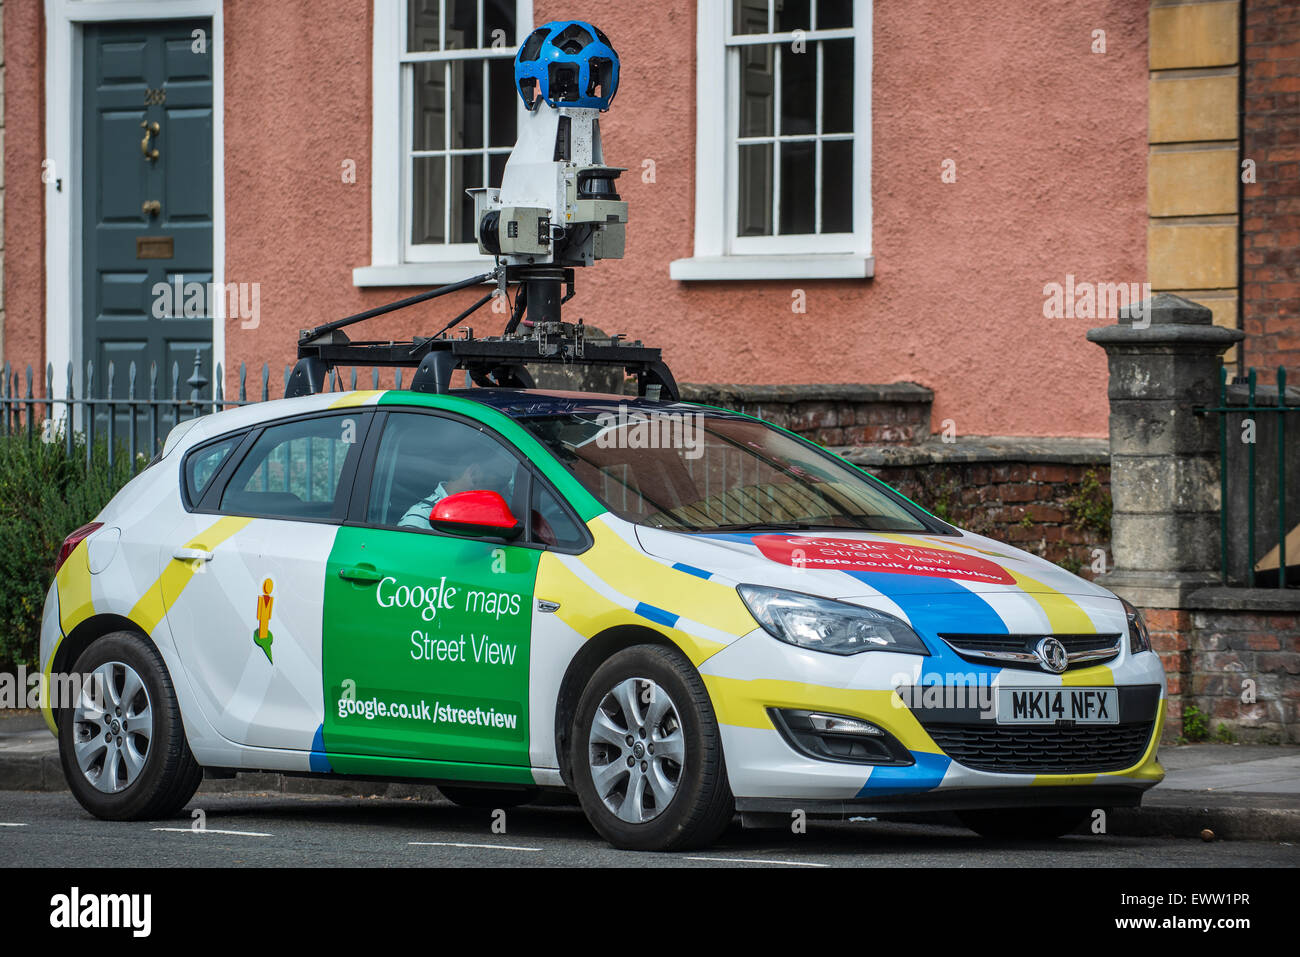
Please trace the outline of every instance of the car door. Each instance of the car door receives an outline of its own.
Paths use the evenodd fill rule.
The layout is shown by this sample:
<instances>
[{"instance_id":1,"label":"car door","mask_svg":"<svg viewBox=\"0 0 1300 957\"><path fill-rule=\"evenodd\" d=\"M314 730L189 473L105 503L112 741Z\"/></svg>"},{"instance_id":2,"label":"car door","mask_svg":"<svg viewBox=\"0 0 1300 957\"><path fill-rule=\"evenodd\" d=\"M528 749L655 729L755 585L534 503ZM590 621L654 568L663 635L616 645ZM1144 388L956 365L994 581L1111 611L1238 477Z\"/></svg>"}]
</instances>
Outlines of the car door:
<instances>
[{"instance_id":1,"label":"car door","mask_svg":"<svg viewBox=\"0 0 1300 957\"><path fill-rule=\"evenodd\" d=\"M182 468L188 494L199 491L184 520L170 535L170 568L162 578L167 614L185 668L206 717L222 736L241 745L317 753L323 718L322 673L322 605L327 558L348 507L350 490L370 414L355 411L308 416L266 425L242 438L235 453L210 480L205 475L222 439L189 453Z\"/></svg>"},{"instance_id":2,"label":"car door","mask_svg":"<svg viewBox=\"0 0 1300 957\"><path fill-rule=\"evenodd\" d=\"M527 515L532 472L513 449L473 421L430 412L398 410L380 414L363 465L349 523L340 530L328 563L325 587L325 744L332 767L338 772L477 776L472 767L529 767L529 676L532 599L540 549L526 533L518 539L460 537L434 531L427 520L433 502L449 494L478 488L500 492L517 516ZM413 761L457 762L459 769L440 769Z\"/></svg>"}]
</instances>

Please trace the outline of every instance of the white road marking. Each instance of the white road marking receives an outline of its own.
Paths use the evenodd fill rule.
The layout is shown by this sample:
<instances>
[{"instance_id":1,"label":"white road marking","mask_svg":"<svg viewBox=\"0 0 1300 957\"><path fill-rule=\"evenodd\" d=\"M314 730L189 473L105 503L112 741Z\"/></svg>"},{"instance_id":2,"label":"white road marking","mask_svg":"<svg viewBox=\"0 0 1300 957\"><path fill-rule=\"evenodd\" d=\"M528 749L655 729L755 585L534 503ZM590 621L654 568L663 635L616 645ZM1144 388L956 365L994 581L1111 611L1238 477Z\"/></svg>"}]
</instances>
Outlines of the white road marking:
<instances>
[{"instance_id":1,"label":"white road marking","mask_svg":"<svg viewBox=\"0 0 1300 957\"><path fill-rule=\"evenodd\" d=\"M0 822L0 827L24 827L29 825L25 823L14 823Z\"/></svg>"},{"instance_id":2,"label":"white road marking","mask_svg":"<svg viewBox=\"0 0 1300 957\"><path fill-rule=\"evenodd\" d=\"M435 846L465 848L475 848L518 851L527 852L540 852L543 848L488 844L461 843L455 842L408 842L408 846Z\"/></svg>"},{"instance_id":3,"label":"white road marking","mask_svg":"<svg viewBox=\"0 0 1300 957\"><path fill-rule=\"evenodd\" d=\"M821 863L783 860L753 859L722 857L688 857L687 860L710 862L759 864L813 867L826 867L830 865Z\"/></svg>"},{"instance_id":4,"label":"white road marking","mask_svg":"<svg viewBox=\"0 0 1300 957\"><path fill-rule=\"evenodd\" d=\"M273 837L271 833L237 831L208 828L197 829L193 828L178 828L158 827L151 830L158 832L183 833L210 834L259 837Z\"/></svg>"}]
</instances>

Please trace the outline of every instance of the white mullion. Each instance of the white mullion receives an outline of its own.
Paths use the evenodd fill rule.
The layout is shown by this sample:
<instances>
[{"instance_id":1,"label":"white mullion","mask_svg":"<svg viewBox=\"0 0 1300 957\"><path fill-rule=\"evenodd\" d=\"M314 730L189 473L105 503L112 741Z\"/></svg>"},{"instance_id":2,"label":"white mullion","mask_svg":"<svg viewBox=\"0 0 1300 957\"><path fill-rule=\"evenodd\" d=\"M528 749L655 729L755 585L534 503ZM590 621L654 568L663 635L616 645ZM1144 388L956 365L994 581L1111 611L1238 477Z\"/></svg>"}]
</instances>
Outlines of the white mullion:
<instances>
[{"instance_id":1,"label":"white mullion","mask_svg":"<svg viewBox=\"0 0 1300 957\"><path fill-rule=\"evenodd\" d=\"M818 31L805 30L799 37L792 31L778 33L730 35L724 42L729 46L747 46L774 43L790 43L797 39L816 40L854 39L854 28L837 28Z\"/></svg>"},{"instance_id":2,"label":"white mullion","mask_svg":"<svg viewBox=\"0 0 1300 957\"><path fill-rule=\"evenodd\" d=\"M408 63L447 61L485 58L492 59L513 59L514 54L497 50L487 49L460 48L447 51L427 51L405 54L399 58L400 62Z\"/></svg>"},{"instance_id":3,"label":"white mullion","mask_svg":"<svg viewBox=\"0 0 1300 957\"><path fill-rule=\"evenodd\" d=\"M439 51L446 51L446 0L439 0Z\"/></svg>"},{"instance_id":4,"label":"white mullion","mask_svg":"<svg viewBox=\"0 0 1300 957\"><path fill-rule=\"evenodd\" d=\"M450 245L450 198L452 133L451 128L452 107L451 103L452 93L451 76L450 72L452 64L449 62L444 64L444 149L445 153L443 161L444 177L444 205L443 209L444 227L443 245ZM444 6L446 0L441 0ZM445 22L442 28L445 31Z\"/></svg>"},{"instance_id":5,"label":"white mullion","mask_svg":"<svg viewBox=\"0 0 1300 957\"><path fill-rule=\"evenodd\" d=\"M476 47L480 49L486 45L484 42L484 4L483 0L477 0L476 7L476 16L477 20L476 27L477 31L476 36Z\"/></svg>"},{"instance_id":6,"label":"white mullion","mask_svg":"<svg viewBox=\"0 0 1300 957\"><path fill-rule=\"evenodd\" d=\"M483 152L482 148L455 148L447 150L416 150L410 151L410 155L418 158L449 155L454 156L470 156L477 155ZM494 153L509 152L509 149L495 148L490 151Z\"/></svg>"},{"instance_id":7,"label":"white mullion","mask_svg":"<svg viewBox=\"0 0 1300 957\"><path fill-rule=\"evenodd\" d=\"M824 90L824 44L818 41L816 49L817 64L816 69L816 104L815 127L816 135L814 157L814 179L815 183L814 198L814 233L820 235L822 231L822 193L824 186L822 171L823 142L821 136L823 132Z\"/></svg>"},{"instance_id":8,"label":"white mullion","mask_svg":"<svg viewBox=\"0 0 1300 957\"><path fill-rule=\"evenodd\" d=\"M739 168L740 82L741 59L739 50L723 50L729 64L726 73L728 80L724 91L728 118L726 122L726 144L724 160L725 192L724 217L729 225L723 235L727 245L724 251L731 252L731 244L739 235Z\"/></svg>"},{"instance_id":9,"label":"white mullion","mask_svg":"<svg viewBox=\"0 0 1300 957\"><path fill-rule=\"evenodd\" d=\"M415 244L412 234L413 217L413 169L414 123L414 78L415 66L400 66L401 74L401 109L404 115L404 121L401 125L401 147L403 155L401 177L402 182L399 206L399 226L402 238L400 250L404 251ZM403 252L402 259L407 258Z\"/></svg>"},{"instance_id":10,"label":"white mullion","mask_svg":"<svg viewBox=\"0 0 1300 957\"><path fill-rule=\"evenodd\" d=\"M480 160L481 164L480 186L484 187L488 186L489 170L488 149L490 145L490 120L492 107L489 64L486 59L481 63L483 96L482 139ZM482 5L480 1L480 19L482 11ZM482 33L482 26L480 22L480 36Z\"/></svg>"},{"instance_id":11,"label":"white mullion","mask_svg":"<svg viewBox=\"0 0 1300 957\"><path fill-rule=\"evenodd\" d=\"M853 134L843 133L829 133L819 137L815 134L788 134L780 138L783 143L814 142L819 139L828 142L853 140ZM759 145L774 142L777 138L773 136L751 136L747 137L738 137L736 141L739 145Z\"/></svg>"},{"instance_id":12,"label":"white mullion","mask_svg":"<svg viewBox=\"0 0 1300 957\"><path fill-rule=\"evenodd\" d=\"M784 49L783 45L774 45L772 49L774 62L773 117L774 140L771 159L772 163L772 237L780 236L780 203L781 165L780 161L782 128L781 124L782 94L781 84Z\"/></svg>"},{"instance_id":13,"label":"white mullion","mask_svg":"<svg viewBox=\"0 0 1300 957\"><path fill-rule=\"evenodd\" d=\"M769 35L773 32L775 27L775 15L774 11L775 5L775 0L768 0L768 21L767 23Z\"/></svg>"}]
</instances>

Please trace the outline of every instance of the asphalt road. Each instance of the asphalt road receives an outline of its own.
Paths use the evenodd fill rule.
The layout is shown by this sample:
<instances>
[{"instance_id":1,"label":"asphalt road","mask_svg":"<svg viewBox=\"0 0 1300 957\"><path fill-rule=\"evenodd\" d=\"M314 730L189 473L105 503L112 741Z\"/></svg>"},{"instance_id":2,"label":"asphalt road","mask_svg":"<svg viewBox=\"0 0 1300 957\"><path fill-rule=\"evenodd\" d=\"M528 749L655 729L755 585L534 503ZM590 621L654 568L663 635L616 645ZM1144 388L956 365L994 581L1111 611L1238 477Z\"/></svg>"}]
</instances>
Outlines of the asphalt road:
<instances>
[{"instance_id":1,"label":"asphalt road","mask_svg":"<svg viewBox=\"0 0 1300 957\"><path fill-rule=\"evenodd\" d=\"M443 802L241 793L200 793L181 818L165 822L103 822L89 816L67 792L0 791L0 867L298 866L495 867L563 866L798 867L838 866L1025 867L1294 867L1300 864L1300 848L1290 844L1090 835L1043 843L988 841L960 828L933 824L810 822L806 834L732 827L714 848L678 854L637 854L612 849L592 831L577 806L537 806L508 810L505 834L493 833L491 812L460 809ZM192 811L204 810L206 831L192 831Z\"/></svg>"}]
</instances>

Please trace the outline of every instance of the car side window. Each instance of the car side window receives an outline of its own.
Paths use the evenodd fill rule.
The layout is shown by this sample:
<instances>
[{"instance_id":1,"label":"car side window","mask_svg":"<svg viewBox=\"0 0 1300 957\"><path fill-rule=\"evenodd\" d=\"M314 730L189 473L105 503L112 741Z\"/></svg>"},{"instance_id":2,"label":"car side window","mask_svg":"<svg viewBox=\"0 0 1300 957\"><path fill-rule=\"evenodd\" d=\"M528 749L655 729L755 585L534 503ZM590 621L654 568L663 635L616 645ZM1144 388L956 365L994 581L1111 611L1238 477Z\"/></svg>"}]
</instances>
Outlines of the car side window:
<instances>
[{"instance_id":1,"label":"car side window","mask_svg":"<svg viewBox=\"0 0 1300 957\"><path fill-rule=\"evenodd\" d=\"M430 531L429 514L439 500L457 492L484 489L499 492L516 515L523 516L527 507L529 473L514 455L491 436L462 421L424 413L393 412L388 416L378 449L368 503L367 520L372 525Z\"/></svg>"},{"instance_id":2,"label":"car side window","mask_svg":"<svg viewBox=\"0 0 1300 957\"><path fill-rule=\"evenodd\" d=\"M530 522L531 540L537 543L568 549L581 549L587 544L587 537L579 523L561 504L555 493L547 486L535 479Z\"/></svg>"},{"instance_id":3,"label":"car side window","mask_svg":"<svg viewBox=\"0 0 1300 957\"><path fill-rule=\"evenodd\" d=\"M184 477L187 497L190 503L198 503L225 461L243 438L245 434L238 434L194 450L185 458Z\"/></svg>"},{"instance_id":4,"label":"car side window","mask_svg":"<svg viewBox=\"0 0 1300 957\"><path fill-rule=\"evenodd\" d=\"M222 494L219 511L281 518L325 520L335 516L340 478L350 455L357 447L359 425L356 416L332 415L293 421L266 428L240 463Z\"/></svg>"}]
</instances>

